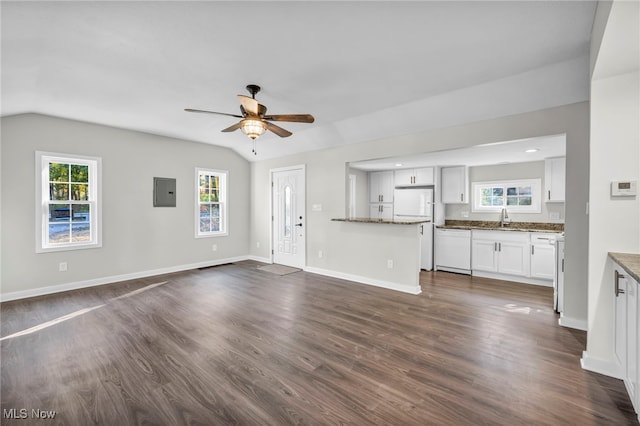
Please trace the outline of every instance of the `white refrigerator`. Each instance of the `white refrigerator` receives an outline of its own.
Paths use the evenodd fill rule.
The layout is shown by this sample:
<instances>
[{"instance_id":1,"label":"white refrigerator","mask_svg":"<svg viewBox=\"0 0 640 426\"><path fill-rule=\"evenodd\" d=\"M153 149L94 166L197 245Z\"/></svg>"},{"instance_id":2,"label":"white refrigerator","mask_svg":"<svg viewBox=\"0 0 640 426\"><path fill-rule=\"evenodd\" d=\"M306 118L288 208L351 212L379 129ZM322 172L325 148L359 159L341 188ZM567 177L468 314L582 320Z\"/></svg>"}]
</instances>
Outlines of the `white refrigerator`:
<instances>
[{"instance_id":1,"label":"white refrigerator","mask_svg":"<svg viewBox=\"0 0 640 426\"><path fill-rule=\"evenodd\" d=\"M420 223L421 241L421 269L428 270L432 270L433 266L433 188L396 188L394 192L394 217L398 220L425 220L425 223Z\"/></svg>"}]
</instances>

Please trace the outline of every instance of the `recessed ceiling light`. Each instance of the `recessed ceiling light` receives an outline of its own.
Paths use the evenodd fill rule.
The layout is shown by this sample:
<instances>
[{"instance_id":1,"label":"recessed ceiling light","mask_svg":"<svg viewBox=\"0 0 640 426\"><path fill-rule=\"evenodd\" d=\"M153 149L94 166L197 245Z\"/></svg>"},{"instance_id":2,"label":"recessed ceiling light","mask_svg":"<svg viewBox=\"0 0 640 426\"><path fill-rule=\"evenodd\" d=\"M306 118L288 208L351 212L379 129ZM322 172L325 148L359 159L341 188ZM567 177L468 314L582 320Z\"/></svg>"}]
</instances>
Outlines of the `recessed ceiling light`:
<instances>
[{"instance_id":1,"label":"recessed ceiling light","mask_svg":"<svg viewBox=\"0 0 640 426\"><path fill-rule=\"evenodd\" d=\"M404 165L401 163L397 163L396 162L395 167L400 167Z\"/></svg>"},{"instance_id":2,"label":"recessed ceiling light","mask_svg":"<svg viewBox=\"0 0 640 426\"><path fill-rule=\"evenodd\" d=\"M537 148L531 148L533 149L528 149L524 151L527 153L533 153L539 151L539 149Z\"/></svg>"}]
</instances>

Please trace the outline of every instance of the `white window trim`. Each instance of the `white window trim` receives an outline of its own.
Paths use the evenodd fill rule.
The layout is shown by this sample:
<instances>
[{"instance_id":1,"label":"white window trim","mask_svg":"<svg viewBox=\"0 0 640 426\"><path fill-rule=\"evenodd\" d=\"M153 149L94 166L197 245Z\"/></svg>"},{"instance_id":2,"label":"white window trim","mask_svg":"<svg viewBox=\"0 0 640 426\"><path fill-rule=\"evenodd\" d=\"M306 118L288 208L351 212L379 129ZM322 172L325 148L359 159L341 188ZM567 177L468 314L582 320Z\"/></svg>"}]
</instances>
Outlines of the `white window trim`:
<instances>
[{"instance_id":1,"label":"white window trim","mask_svg":"<svg viewBox=\"0 0 640 426\"><path fill-rule=\"evenodd\" d=\"M213 169L196 167L195 171L194 212L194 226L195 238L209 238L214 237L227 236L229 227L228 206L228 184L229 172L226 170ZM201 172L212 174L217 174L221 176L220 180L222 189L220 195L221 211L220 209L221 219L221 231L215 232L201 233L199 225L200 219L200 206L199 202L200 198L199 189L199 177Z\"/></svg>"},{"instance_id":2,"label":"white window trim","mask_svg":"<svg viewBox=\"0 0 640 426\"><path fill-rule=\"evenodd\" d=\"M508 212L519 213L542 213L542 207L541 178L534 179L506 180L494 181L472 182L472 212L500 212L504 207ZM530 206L506 206L506 195L505 194L503 206L481 206L480 203L481 198L480 193L481 189L490 186L496 187L499 186L505 187L518 186L531 186L531 190L532 202Z\"/></svg>"},{"instance_id":3,"label":"white window trim","mask_svg":"<svg viewBox=\"0 0 640 426\"><path fill-rule=\"evenodd\" d=\"M102 160L98 157L82 156L78 155L35 151L35 179L36 189L35 193L36 201L36 210L35 214L36 226L36 253L40 253L87 249L102 247ZM88 242L77 242L51 245L47 243L48 227L48 203L49 195L48 164L53 161L62 163L69 162L88 165L90 169L89 200L92 205L92 214L90 223L92 240Z\"/></svg>"}]
</instances>

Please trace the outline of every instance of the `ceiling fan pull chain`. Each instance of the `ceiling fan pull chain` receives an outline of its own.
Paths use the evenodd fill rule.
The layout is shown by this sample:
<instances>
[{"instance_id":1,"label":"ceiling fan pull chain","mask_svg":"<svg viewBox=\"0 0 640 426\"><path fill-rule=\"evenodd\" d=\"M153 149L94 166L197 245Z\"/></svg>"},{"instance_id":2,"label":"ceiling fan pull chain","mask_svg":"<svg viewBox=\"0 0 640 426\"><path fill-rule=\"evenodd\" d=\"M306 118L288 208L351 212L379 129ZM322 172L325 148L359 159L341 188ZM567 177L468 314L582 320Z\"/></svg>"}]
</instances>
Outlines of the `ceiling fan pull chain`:
<instances>
[{"instance_id":1,"label":"ceiling fan pull chain","mask_svg":"<svg viewBox=\"0 0 640 426\"><path fill-rule=\"evenodd\" d=\"M252 152L255 154L253 155L257 155L256 148L256 143L255 139L252 140L253 145Z\"/></svg>"}]
</instances>

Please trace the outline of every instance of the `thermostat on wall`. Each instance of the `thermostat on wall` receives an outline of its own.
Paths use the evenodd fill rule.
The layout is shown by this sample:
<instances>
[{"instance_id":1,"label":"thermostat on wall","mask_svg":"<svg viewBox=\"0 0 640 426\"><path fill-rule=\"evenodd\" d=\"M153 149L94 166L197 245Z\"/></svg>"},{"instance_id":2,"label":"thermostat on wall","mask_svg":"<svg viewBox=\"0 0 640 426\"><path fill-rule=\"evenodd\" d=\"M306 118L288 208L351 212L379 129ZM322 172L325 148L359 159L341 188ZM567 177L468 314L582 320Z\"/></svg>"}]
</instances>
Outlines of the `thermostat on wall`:
<instances>
[{"instance_id":1,"label":"thermostat on wall","mask_svg":"<svg viewBox=\"0 0 640 426\"><path fill-rule=\"evenodd\" d=\"M611 196L614 197L635 196L637 192L637 181L612 181L611 184Z\"/></svg>"}]
</instances>

